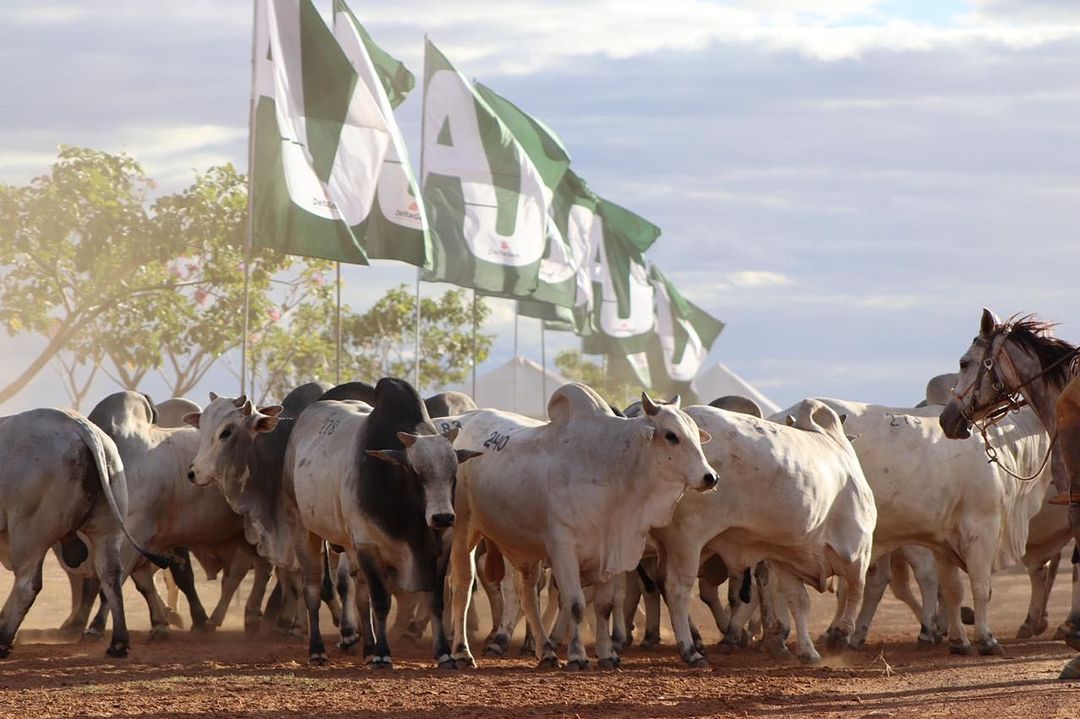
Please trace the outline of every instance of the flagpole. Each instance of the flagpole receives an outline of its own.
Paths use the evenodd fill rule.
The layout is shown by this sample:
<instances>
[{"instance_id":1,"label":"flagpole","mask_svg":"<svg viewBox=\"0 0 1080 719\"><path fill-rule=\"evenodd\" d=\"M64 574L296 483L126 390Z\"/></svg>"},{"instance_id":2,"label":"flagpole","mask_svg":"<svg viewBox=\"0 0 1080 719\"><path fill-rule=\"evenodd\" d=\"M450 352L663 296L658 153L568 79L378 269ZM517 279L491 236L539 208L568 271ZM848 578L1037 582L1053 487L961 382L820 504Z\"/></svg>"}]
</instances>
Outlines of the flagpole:
<instances>
[{"instance_id":1,"label":"flagpole","mask_svg":"<svg viewBox=\"0 0 1080 719\"><path fill-rule=\"evenodd\" d=\"M335 385L341 385L341 359L342 337L341 289L342 282L341 277L341 262L335 262L336 270L336 346L335 369Z\"/></svg>"},{"instance_id":2,"label":"flagpole","mask_svg":"<svg viewBox=\"0 0 1080 719\"><path fill-rule=\"evenodd\" d=\"M246 394L249 333L250 295L250 268L253 238L253 188L254 166L254 123L256 100L256 55L258 12L258 0L253 0L252 12L251 74L249 109L248 175L247 180L247 222L244 249L244 275L240 389L240 395ZM251 375L252 388L251 395L254 398L254 373Z\"/></svg>"},{"instance_id":3,"label":"flagpole","mask_svg":"<svg viewBox=\"0 0 1080 719\"><path fill-rule=\"evenodd\" d=\"M472 322L471 373L471 396L474 402L476 401L476 384L477 362L477 294L475 288L472 291Z\"/></svg>"},{"instance_id":4,"label":"flagpole","mask_svg":"<svg viewBox=\"0 0 1080 719\"><path fill-rule=\"evenodd\" d=\"M515 300L514 309L513 364L513 377L512 382L513 400L512 404L514 413L518 411L518 343L519 317L517 303Z\"/></svg>"},{"instance_id":5,"label":"flagpole","mask_svg":"<svg viewBox=\"0 0 1080 719\"><path fill-rule=\"evenodd\" d=\"M541 345L542 373L542 406L546 406L547 400L547 383L546 385L547 376L545 330L545 322L543 318L540 319L540 327L541 331L540 335Z\"/></svg>"},{"instance_id":6,"label":"flagpole","mask_svg":"<svg viewBox=\"0 0 1080 719\"><path fill-rule=\"evenodd\" d=\"M421 298L420 294L421 268L417 266L416 275L416 319L414 345L414 385L417 391L420 392L420 353L421 331ZM424 36L425 48L425 73L421 104L421 137L420 160L420 176L418 182L419 201L423 202L423 191L425 160L426 130L426 94L427 90L426 63L428 37L426 32Z\"/></svg>"}]
</instances>

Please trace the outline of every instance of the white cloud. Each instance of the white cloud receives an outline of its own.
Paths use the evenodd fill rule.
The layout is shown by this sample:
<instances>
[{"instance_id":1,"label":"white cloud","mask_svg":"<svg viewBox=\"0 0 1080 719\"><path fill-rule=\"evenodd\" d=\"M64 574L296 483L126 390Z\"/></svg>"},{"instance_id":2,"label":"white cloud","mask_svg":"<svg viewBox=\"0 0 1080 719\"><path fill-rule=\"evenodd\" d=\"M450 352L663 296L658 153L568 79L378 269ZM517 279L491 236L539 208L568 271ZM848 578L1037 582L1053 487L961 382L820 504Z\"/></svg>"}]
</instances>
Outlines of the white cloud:
<instances>
[{"instance_id":1,"label":"white cloud","mask_svg":"<svg viewBox=\"0 0 1080 719\"><path fill-rule=\"evenodd\" d=\"M785 286L791 284L791 279L780 272L747 270L727 274L724 278L733 286L739 288L751 288Z\"/></svg>"}]
</instances>

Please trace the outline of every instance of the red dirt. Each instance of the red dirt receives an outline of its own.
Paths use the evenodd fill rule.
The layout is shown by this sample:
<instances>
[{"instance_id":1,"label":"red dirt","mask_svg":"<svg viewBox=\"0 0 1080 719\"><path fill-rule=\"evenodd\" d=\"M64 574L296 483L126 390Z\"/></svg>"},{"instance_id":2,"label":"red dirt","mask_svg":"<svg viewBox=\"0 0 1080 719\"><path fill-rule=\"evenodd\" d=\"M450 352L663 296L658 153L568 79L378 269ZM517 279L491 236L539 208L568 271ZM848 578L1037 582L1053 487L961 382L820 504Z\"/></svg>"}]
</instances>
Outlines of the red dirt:
<instances>
[{"instance_id":1,"label":"red dirt","mask_svg":"<svg viewBox=\"0 0 1080 719\"><path fill-rule=\"evenodd\" d=\"M45 588L12 655L0 663L0 716L45 718L94 716L373 717L618 717L787 716L860 718L966 716L1042 718L1080 716L1080 682L1059 682L1055 677L1072 654L1060 641L1005 639L1007 657L953 657L944 648L918 649L913 642L916 626L906 608L890 598L884 602L867 650L828 660L823 667L808 668L773 661L750 649L725 657L712 652L713 670L694 670L683 667L670 642L654 650L626 649L620 670L579 673L534 670L532 659L485 660L474 642L480 669L458 673L433 670L427 646L395 644L395 671L370 670L356 658L331 649L331 665L313 669L306 664L306 642L295 638L264 637L248 642L237 629L240 614L234 606L227 630L207 637L177 630L169 641L148 645L146 631L135 631L130 659L106 659L103 644L45 644L34 629L56 626L67 610L67 584L51 563ZM999 637L1009 637L1022 619L1027 599L1027 578L1014 572L996 577L992 612ZM1062 621L1068 599L1068 572L1062 572L1053 596L1051 623ZM814 597L814 629L821 631L831 616L833 596ZM146 607L133 592L127 598L131 627L146 629ZM217 590L204 584L203 600L212 605ZM6 593L11 577L0 577L0 592Z\"/></svg>"}]
</instances>

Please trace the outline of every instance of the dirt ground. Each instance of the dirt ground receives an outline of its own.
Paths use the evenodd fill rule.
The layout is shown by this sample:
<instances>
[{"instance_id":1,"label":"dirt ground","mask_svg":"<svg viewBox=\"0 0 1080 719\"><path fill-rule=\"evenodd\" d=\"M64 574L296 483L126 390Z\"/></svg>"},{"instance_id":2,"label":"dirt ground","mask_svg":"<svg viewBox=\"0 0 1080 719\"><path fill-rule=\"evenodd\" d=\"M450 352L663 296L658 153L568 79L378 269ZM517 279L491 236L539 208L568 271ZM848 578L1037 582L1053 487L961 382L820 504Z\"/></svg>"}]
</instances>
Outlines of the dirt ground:
<instances>
[{"instance_id":1,"label":"dirt ground","mask_svg":"<svg viewBox=\"0 0 1080 719\"><path fill-rule=\"evenodd\" d=\"M865 650L826 660L823 666L809 668L774 661L750 649L726 656L710 652L713 669L688 669L678 660L665 620L664 644L652 650L625 649L620 670L580 673L535 670L532 658L484 659L473 642L480 669L444 673L433 669L428 646L397 643L393 648L396 667L392 672L367 669L358 658L331 649L331 665L319 669L307 666L305 640L275 636L247 640L240 629L247 586L241 587L225 628L212 636L176 631L167 642L148 644L146 605L130 587L125 598L134 641L129 659L107 659L103 643L48 644L46 630L57 627L68 611L69 595L66 578L50 556L44 588L9 659L0 660L0 717L34 718L105 716L191 717L212 715L235 717L593 717L801 716L858 718L971 716L992 717L1080 717L1080 682L1060 682L1055 677L1073 653L1048 637L1019 641L1011 638L1024 616L1028 595L1027 576L1015 570L995 577L992 613L994 631L1006 643L1005 657L954 657L944 646L920 650L913 641L918 627L907 608L887 594ZM1068 564L1064 560L1051 603L1051 628L1064 620L1069 598ZM814 596L814 632L823 631L833 611L833 595ZM217 587L202 581L200 592L209 610L217 598ZM0 570L0 593L6 596L12 576ZM704 612L695 612L701 626L708 627ZM715 642L715 629L705 636Z\"/></svg>"}]
</instances>

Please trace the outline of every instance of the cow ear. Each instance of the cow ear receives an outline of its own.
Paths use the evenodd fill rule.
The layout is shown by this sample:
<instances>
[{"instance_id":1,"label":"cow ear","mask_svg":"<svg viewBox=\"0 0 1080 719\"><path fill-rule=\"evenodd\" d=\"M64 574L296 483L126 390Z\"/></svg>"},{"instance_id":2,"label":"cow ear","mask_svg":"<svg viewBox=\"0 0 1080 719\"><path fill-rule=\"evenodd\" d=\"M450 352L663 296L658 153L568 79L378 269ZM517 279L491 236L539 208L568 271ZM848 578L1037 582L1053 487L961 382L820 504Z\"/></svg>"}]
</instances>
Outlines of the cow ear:
<instances>
[{"instance_id":1,"label":"cow ear","mask_svg":"<svg viewBox=\"0 0 1080 719\"><path fill-rule=\"evenodd\" d=\"M241 396L233 400L234 406L238 408L242 408L247 401L246 395L241 395Z\"/></svg>"},{"instance_id":2,"label":"cow ear","mask_svg":"<svg viewBox=\"0 0 1080 719\"><path fill-rule=\"evenodd\" d=\"M402 432L397 432L396 436L402 443L405 448L413 447L419 437L418 435Z\"/></svg>"},{"instance_id":3,"label":"cow ear","mask_svg":"<svg viewBox=\"0 0 1080 719\"><path fill-rule=\"evenodd\" d=\"M389 449L387 450L365 450L367 455L376 458L380 459L389 463L401 466L406 466L406 458L404 450Z\"/></svg>"},{"instance_id":4,"label":"cow ear","mask_svg":"<svg viewBox=\"0 0 1080 719\"><path fill-rule=\"evenodd\" d=\"M218 399L219 397L215 392L211 391L212 392L209 392L210 401L212 402Z\"/></svg>"},{"instance_id":5,"label":"cow ear","mask_svg":"<svg viewBox=\"0 0 1080 719\"><path fill-rule=\"evenodd\" d=\"M790 427L794 426L796 422L795 418L792 414L788 414L785 419L785 424Z\"/></svg>"},{"instance_id":6,"label":"cow ear","mask_svg":"<svg viewBox=\"0 0 1080 719\"><path fill-rule=\"evenodd\" d=\"M845 423L848 417L849 416L845 413L839 415L839 419L842 425Z\"/></svg>"},{"instance_id":7,"label":"cow ear","mask_svg":"<svg viewBox=\"0 0 1080 719\"><path fill-rule=\"evenodd\" d=\"M679 394L675 394L668 402L668 404L673 406L675 409L679 409L681 404L681 397Z\"/></svg>"},{"instance_id":8,"label":"cow ear","mask_svg":"<svg viewBox=\"0 0 1080 719\"><path fill-rule=\"evenodd\" d=\"M989 309L984 307L981 318L980 329L980 335L984 337L988 337L999 323L999 318Z\"/></svg>"},{"instance_id":9,"label":"cow ear","mask_svg":"<svg viewBox=\"0 0 1080 719\"><path fill-rule=\"evenodd\" d=\"M705 444L711 440L711 435L704 430L699 428L700 440L700 444Z\"/></svg>"},{"instance_id":10,"label":"cow ear","mask_svg":"<svg viewBox=\"0 0 1080 719\"><path fill-rule=\"evenodd\" d=\"M484 453L465 449L458 449L454 451L456 452L458 464L464 463L464 462L482 455Z\"/></svg>"},{"instance_id":11,"label":"cow ear","mask_svg":"<svg viewBox=\"0 0 1080 719\"><path fill-rule=\"evenodd\" d=\"M275 415L259 414L254 414L250 423L251 430L253 434L270 432L274 430L279 422L279 418Z\"/></svg>"},{"instance_id":12,"label":"cow ear","mask_svg":"<svg viewBox=\"0 0 1080 719\"><path fill-rule=\"evenodd\" d=\"M643 391L641 397L642 408L647 416L655 416L659 409L657 404Z\"/></svg>"},{"instance_id":13,"label":"cow ear","mask_svg":"<svg viewBox=\"0 0 1080 719\"><path fill-rule=\"evenodd\" d=\"M280 405L270 405L272 406L261 407L257 409L258 413L270 416L276 416L280 415L283 411L283 407Z\"/></svg>"},{"instance_id":14,"label":"cow ear","mask_svg":"<svg viewBox=\"0 0 1080 719\"><path fill-rule=\"evenodd\" d=\"M193 412L187 414L183 416L182 420L183 422L196 428L199 428L199 424L201 415L201 412Z\"/></svg>"},{"instance_id":15,"label":"cow ear","mask_svg":"<svg viewBox=\"0 0 1080 719\"><path fill-rule=\"evenodd\" d=\"M443 437L447 439L451 444L456 440L458 436L460 431L460 427L454 427L444 433L443 432Z\"/></svg>"}]
</instances>

